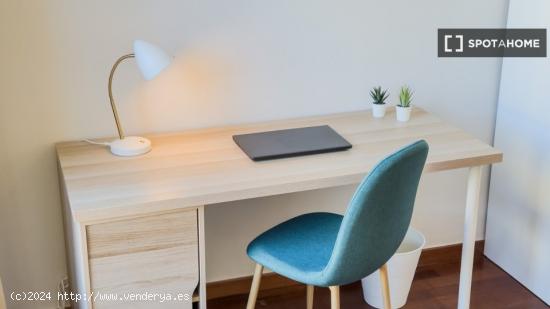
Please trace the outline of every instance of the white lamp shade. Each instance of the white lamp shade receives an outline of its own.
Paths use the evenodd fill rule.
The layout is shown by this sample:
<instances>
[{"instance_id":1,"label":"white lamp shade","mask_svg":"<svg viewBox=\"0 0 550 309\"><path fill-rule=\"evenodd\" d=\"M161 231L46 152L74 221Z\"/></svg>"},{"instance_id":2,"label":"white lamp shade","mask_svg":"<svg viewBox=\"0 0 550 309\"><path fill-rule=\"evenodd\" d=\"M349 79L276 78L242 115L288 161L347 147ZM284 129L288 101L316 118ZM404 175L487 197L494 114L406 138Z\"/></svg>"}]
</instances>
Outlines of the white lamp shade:
<instances>
[{"instance_id":1,"label":"white lamp shade","mask_svg":"<svg viewBox=\"0 0 550 309\"><path fill-rule=\"evenodd\" d=\"M154 78L163 70L168 67L172 60L170 56L160 48L150 43L140 40L135 40L134 43L134 53L136 61L140 70L142 74L146 80L150 80Z\"/></svg>"}]
</instances>

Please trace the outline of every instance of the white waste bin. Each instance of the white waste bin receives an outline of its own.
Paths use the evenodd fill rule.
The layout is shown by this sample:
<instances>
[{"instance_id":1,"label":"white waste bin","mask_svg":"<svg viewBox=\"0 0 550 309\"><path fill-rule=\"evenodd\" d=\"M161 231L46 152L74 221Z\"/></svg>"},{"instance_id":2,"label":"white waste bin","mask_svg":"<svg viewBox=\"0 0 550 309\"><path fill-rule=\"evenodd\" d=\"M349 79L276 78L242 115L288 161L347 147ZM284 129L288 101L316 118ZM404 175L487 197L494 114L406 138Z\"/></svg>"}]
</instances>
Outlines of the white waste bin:
<instances>
[{"instance_id":1,"label":"white waste bin","mask_svg":"<svg viewBox=\"0 0 550 309\"><path fill-rule=\"evenodd\" d=\"M391 258L388 263L388 273L390 289L390 295L392 308L400 308L404 306L407 300L421 252L425 244L425 238L423 234L410 227L402 243L395 254ZM379 270L362 279L363 296L366 302L370 305L377 308L383 308L383 302Z\"/></svg>"}]
</instances>

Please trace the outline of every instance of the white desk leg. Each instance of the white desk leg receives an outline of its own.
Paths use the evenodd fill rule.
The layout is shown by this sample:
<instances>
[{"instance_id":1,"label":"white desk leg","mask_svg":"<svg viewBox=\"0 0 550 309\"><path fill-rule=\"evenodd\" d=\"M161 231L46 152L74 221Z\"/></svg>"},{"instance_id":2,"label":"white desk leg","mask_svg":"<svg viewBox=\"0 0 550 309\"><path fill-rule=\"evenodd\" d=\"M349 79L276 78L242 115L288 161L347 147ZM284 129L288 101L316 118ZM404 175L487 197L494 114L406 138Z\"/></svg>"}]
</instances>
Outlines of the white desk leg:
<instances>
[{"instance_id":1,"label":"white desk leg","mask_svg":"<svg viewBox=\"0 0 550 309\"><path fill-rule=\"evenodd\" d=\"M471 288L473 264L476 232L477 218L479 202L481 171L481 166L470 167L468 179L466 205L464 227L464 236L462 250L458 303L458 309L469 309Z\"/></svg>"},{"instance_id":2,"label":"white desk leg","mask_svg":"<svg viewBox=\"0 0 550 309\"><path fill-rule=\"evenodd\" d=\"M205 246L205 225L204 206L198 207L198 223L199 245L199 298L199 309L207 309L206 279L206 269Z\"/></svg>"}]
</instances>

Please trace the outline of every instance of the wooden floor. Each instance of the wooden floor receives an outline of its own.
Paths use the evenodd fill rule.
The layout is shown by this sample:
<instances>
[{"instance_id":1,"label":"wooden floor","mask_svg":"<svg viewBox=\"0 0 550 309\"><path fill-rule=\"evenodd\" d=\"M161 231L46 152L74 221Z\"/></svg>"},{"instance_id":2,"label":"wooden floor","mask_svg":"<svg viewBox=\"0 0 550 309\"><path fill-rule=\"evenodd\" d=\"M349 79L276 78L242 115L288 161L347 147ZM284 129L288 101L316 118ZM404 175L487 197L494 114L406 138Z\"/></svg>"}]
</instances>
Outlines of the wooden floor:
<instances>
[{"instance_id":1,"label":"wooden floor","mask_svg":"<svg viewBox=\"0 0 550 309\"><path fill-rule=\"evenodd\" d=\"M471 309L484 308L490 309L501 308L514 308L521 309L550 308L501 269L478 252L475 259L471 305ZM449 262L441 261L434 263L428 263L419 267L416 273L407 304L404 308L420 308L424 309L437 308L456 308L460 265L455 261ZM256 308L274 309L305 308L306 304L306 293L304 288L289 287L280 289L275 293L259 298ZM341 308L372 308L363 301L360 282L341 288ZM240 309L245 308L247 295L241 295L211 300L207 303L209 309ZM316 288L314 304L314 309L330 308L330 298L328 289Z\"/></svg>"}]
</instances>

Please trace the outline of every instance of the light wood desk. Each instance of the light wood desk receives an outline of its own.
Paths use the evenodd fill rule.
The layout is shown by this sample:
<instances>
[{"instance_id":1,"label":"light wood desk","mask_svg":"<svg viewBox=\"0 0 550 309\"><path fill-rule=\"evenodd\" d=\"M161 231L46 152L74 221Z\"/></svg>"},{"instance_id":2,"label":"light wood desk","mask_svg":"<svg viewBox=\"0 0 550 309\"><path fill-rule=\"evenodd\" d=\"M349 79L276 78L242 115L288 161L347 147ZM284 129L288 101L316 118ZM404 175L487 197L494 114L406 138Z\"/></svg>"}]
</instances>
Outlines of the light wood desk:
<instances>
[{"instance_id":1,"label":"light wood desk","mask_svg":"<svg viewBox=\"0 0 550 309\"><path fill-rule=\"evenodd\" d=\"M200 308L206 308L204 205L358 183L378 161L400 147L419 139L425 139L431 146L424 172L431 172L461 168L470 168L468 184L459 298L459 308L468 308L469 302L477 213L479 201L481 166L502 161L502 153L488 145L449 125L423 110L415 108L409 123L396 123L393 109L382 119L373 119L369 110L365 111L190 131L171 134L149 135L154 149L146 155L127 158L113 156L106 147L79 142L66 142L57 145L60 175L63 192L67 242L70 253L70 271L73 290L80 293L164 291L193 293L198 284ZM268 161L256 163L250 160L231 139L233 134L328 124L354 145L349 151ZM96 302L94 308L122 307L120 303ZM90 307L91 303L81 302L80 307Z\"/></svg>"}]
</instances>

